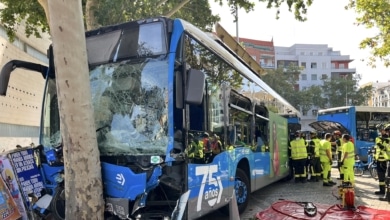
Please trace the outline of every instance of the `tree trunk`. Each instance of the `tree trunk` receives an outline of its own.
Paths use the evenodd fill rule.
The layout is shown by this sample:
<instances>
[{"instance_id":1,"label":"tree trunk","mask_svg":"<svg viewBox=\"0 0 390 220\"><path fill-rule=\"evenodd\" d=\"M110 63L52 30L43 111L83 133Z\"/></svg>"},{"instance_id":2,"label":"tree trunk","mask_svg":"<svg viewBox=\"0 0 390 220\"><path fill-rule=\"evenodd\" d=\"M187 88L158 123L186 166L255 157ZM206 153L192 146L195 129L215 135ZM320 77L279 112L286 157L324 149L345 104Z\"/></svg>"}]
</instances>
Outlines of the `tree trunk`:
<instances>
[{"instance_id":1,"label":"tree trunk","mask_svg":"<svg viewBox=\"0 0 390 220\"><path fill-rule=\"evenodd\" d=\"M57 85L58 99L61 123L61 132L64 146L65 180L66 210L67 219L103 219L104 205L102 193L102 188L101 169L92 109L85 38L81 0L54 1L40 0L39 1L48 4L49 22L53 44L54 59L57 81Z\"/></svg>"}]
</instances>

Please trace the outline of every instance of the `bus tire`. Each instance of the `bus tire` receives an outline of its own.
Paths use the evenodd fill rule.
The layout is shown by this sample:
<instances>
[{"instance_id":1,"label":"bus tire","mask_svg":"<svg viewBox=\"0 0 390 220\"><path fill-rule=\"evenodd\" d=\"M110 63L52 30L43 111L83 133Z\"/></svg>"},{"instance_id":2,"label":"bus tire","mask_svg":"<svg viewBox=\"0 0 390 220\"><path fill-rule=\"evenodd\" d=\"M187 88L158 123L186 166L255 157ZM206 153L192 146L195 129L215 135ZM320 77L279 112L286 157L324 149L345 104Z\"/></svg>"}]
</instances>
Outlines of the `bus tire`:
<instances>
[{"instance_id":1,"label":"bus tire","mask_svg":"<svg viewBox=\"0 0 390 220\"><path fill-rule=\"evenodd\" d=\"M249 179L246 174L242 169L238 168L237 168L235 180L234 188L236 195L237 204L239 213L242 214L245 210L249 202L249 197L250 193L249 186ZM223 215L228 216L229 216L229 205L226 205L219 210Z\"/></svg>"},{"instance_id":2,"label":"bus tire","mask_svg":"<svg viewBox=\"0 0 390 220\"><path fill-rule=\"evenodd\" d=\"M235 189L235 194L237 201L238 210L240 214L243 213L248 205L250 196L250 184L249 179L247 175L242 169L238 168L237 167L236 173L234 191Z\"/></svg>"},{"instance_id":3,"label":"bus tire","mask_svg":"<svg viewBox=\"0 0 390 220\"><path fill-rule=\"evenodd\" d=\"M65 220L65 189L62 187L58 187L53 197L50 205L50 209L54 219L61 220Z\"/></svg>"}]
</instances>

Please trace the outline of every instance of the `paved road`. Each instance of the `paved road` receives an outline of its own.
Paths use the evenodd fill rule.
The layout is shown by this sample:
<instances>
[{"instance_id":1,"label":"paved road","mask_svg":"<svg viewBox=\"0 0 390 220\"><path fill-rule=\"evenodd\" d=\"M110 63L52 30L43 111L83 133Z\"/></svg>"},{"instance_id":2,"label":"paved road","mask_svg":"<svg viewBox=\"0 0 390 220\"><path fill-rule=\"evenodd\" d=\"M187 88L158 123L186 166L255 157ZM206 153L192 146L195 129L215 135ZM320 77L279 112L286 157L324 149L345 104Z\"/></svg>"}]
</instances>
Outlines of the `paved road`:
<instances>
[{"instance_id":1,"label":"paved road","mask_svg":"<svg viewBox=\"0 0 390 220\"><path fill-rule=\"evenodd\" d=\"M253 193L247 210L240 216L242 220L246 220L253 219L254 215L260 211L265 209L275 202L281 199L294 201L298 201L318 203L334 205L332 204L340 204L340 200L337 200L337 185L332 187L323 187L321 182L295 183L292 181L288 182L281 182L268 186ZM373 193L378 190L378 182L369 176L368 170L364 175L355 177L356 181L355 190L355 206L366 206L379 209L390 210L390 204L378 200L378 196ZM201 219L210 220L224 220L229 218L217 212ZM337 169L332 168L332 177L335 182L339 174Z\"/></svg>"}]
</instances>

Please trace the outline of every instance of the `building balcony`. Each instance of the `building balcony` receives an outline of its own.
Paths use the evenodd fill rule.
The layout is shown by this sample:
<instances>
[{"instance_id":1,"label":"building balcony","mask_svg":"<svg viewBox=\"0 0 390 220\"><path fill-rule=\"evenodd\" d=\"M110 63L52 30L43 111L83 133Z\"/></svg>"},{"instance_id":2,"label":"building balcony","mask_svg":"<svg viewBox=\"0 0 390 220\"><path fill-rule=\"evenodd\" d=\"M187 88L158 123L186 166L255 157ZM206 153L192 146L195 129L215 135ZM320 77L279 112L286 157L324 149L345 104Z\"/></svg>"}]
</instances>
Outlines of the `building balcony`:
<instances>
[{"instance_id":1,"label":"building balcony","mask_svg":"<svg viewBox=\"0 0 390 220\"><path fill-rule=\"evenodd\" d=\"M266 63L262 64L264 63L260 64L262 68L269 69L274 69L275 68L275 64L264 64Z\"/></svg>"},{"instance_id":2,"label":"building balcony","mask_svg":"<svg viewBox=\"0 0 390 220\"><path fill-rule=\"evenodd\" d=\"M331 72L334 73L356 73L356 68L349 68L341 69L331 68Z\"/></svg>"},{"instance_id":3,"label":"building balcony","mask_svg":"<svg viewBox=\"0 0 390 220\"><path fill-rule=\"evenodd\" d=\"M351 62L354 60L349 58L351 57L348 55L339 55L339 53L335 53L337 54L330 54L332 55L331 60L332 61L347 61Z\"/></svg>"}]
</instances>

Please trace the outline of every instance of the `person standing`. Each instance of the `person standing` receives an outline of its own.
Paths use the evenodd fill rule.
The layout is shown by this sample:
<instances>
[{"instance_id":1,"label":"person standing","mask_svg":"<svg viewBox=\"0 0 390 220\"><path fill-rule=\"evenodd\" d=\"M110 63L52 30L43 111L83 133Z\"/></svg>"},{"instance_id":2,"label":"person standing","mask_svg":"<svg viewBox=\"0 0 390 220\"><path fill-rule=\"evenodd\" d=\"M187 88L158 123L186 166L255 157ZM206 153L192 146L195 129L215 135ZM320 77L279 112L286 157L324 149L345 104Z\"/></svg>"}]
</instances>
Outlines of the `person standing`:
<instances>
[{"instance_id":1,"label":"person standing","mask_svg":"<svg viewBox=\"0 0 390 220\"><path fill-rule=\"evenodd\" d=\"M342 150L343 148L343 152L341 158L341 168L343 171L344 177L343 182L345 183L349 182L353 186L355 181L354 178L354 173L353 169L355 162L355 149L354 145L351 141L350 135L346 134L345 133L342 137L343 145Z\"/></svg>"},{"instance_id":2,"label":"person standing","mask_svg":"<svg viewBox=\"0 0 390 220\"><path fill-rule=\"evenodd\" d=\"M185 152L187 156L190 160L190 162L201 164L205 162L204 159L203 147L203 143L200 141L196 141L193 134L189 133L188 136L188 146L185 150Z\"/></svg>"},{"instance_id":3,"label":"person standing","mask_svg":"<svg viewBox=\"0 0 390 220\"><path fill-rule=\"evenodd\" d=\"M306 163L308 154L307 153L306 144L305 140L301 137L301 133L297 130L295 133L295 139L294 139L290 142L291 150L291 157L295 172L294 175L296 184L298 182L306 183Z\"/></svg>"},{"instance_id":4,"label":"person standing","mask_svg":"<svg viewBox=\"0 0 390 220\"><path fill-rule=\"evenodd\" d=\"M384 143L384 150L387 156L388 161L387 159L386 163L383 163L381 165L384 165L386 164L386 166L381 166L381 167L384 171L383 175L384 177L383 186L384 184L384 192L385 190L384 196L379 198L380 201L390 201L389 194L390 193L389 190L388 185L390 184L389 180L390 174L390 168L389 170L390 162L390 136L389 138L390 125L388 124L384 126L384 129L385 131L383 135L384 138L382 138ZM377 164L377 169L380 165L379 164ZM378 180L379 178L379 171L378 173ZM379 148L375 149L378 150L378 149ZM385 158L387 157L385 156L384 156Z\"/></svg>"},{"instance_id":5,"label":"person standing","mask_svg":"<svg viewBox=\"0 0 390 220\"><path fill-rule=\"evenodd\" d=\"M321 166L320 155L320 151L321 141L317 136L317 132L313 131L311 131L310 134L310 142L309 146L312 146L311 154L310 159L310 167L311 167L310 171L311 175L311 179L310 181L314 182L318 182L320 178L322 170Z\"/></svg>"},{"instance_id":6,"label":"person standing","mask_svg":"<svg viewBox=\"0 0 390 220\"><path fill-rule=\"evenodd\" d=\"M208 132L204 132L202 136L202 138L201 142L203 147L204 155L204 159L206 163L209 163L212 157L212 151L211 142L209 138L209 134Z\"/></svg>"},{"instance_id":7,"label":"person standing","mask_svg":"<svg viewBox=\"0 0 390 220\"><path fill-rule=\"evenodd\" d=\"M389 159L387 153L388 138L387 140L386 135L386 134L381 133L383 134L381 136L376 138L375 152L375 156L374 157L377 162L377 168L376 166L378 176L379 186L379 191L375 191L374 194L379 195L384 195L386 186L385 183L385 174L387 166L387 162Z\"/></svg>"},{"instance_id":8,"label":"person standing","mask_svg":"<svg viewBox=\"0 0 390 220\"><path fill-rule=\"evenodd\" d=\"M323 186L332 186L334 185L329 182L330 181L329 170L330 172L332 161L332 157L331 144L330 139L331 141L332 136L330 133L326 133L323 140L320 141L320 151L319 149L320 157L320 161L322 166Z\"/></svg>"},{"instance_id":9,"label":"person standing","mask_svg":"<svg viewBox=\"0 0 390 220\"><path fill-rule=\"evenodd\" d=\"M337 165L340 175L338 179L341 180L345 179L344 178L343 169L341 169L341 163L343 148L343 144L341 140L341 132L337 130L333 132L333 137L334 135L335 140L334 144L336 145L337 161Z\"/></svg>"}]
</instances>

